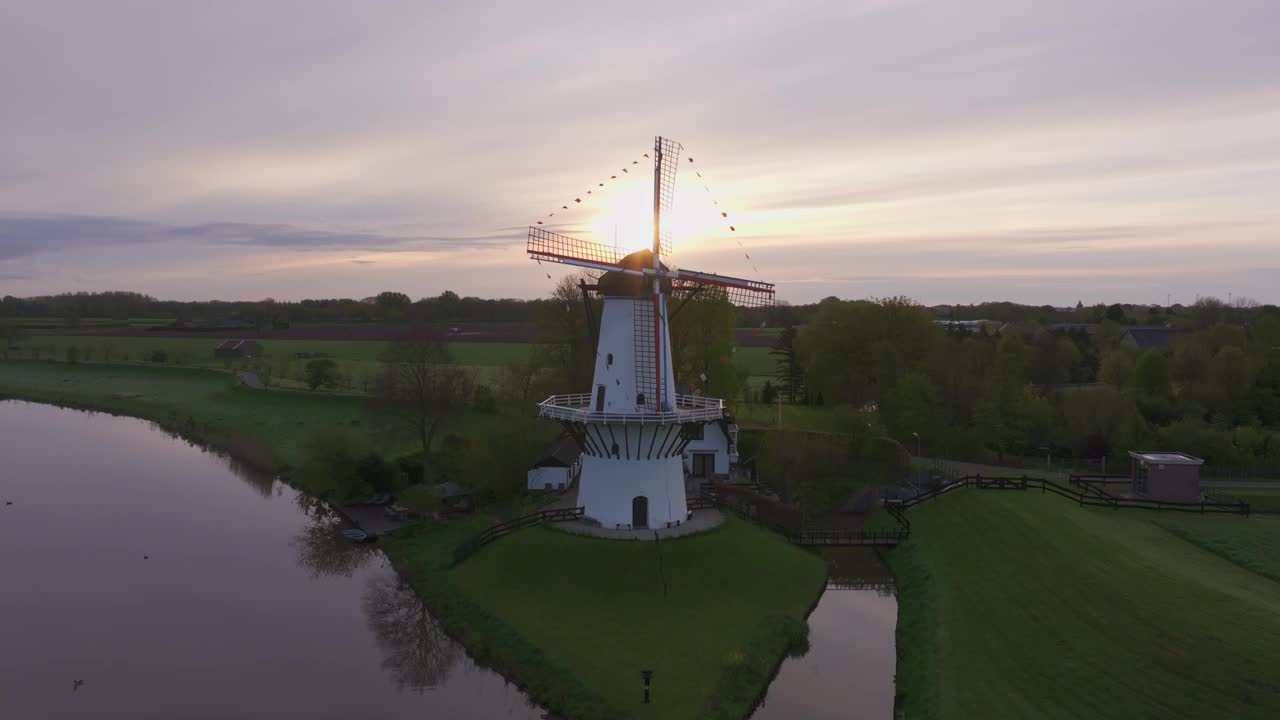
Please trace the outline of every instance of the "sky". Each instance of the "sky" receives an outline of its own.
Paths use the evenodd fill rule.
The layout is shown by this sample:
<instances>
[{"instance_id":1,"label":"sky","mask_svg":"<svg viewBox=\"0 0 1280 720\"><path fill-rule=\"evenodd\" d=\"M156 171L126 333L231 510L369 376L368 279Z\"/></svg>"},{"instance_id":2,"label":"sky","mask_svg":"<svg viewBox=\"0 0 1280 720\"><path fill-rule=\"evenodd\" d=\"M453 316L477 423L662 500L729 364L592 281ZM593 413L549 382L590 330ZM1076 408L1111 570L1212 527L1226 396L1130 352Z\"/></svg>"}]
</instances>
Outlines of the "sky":
<instances>
[{"instance_id":1,"label":"sky","mask_svg":"<svg viewBox=\"0 0 1280 720\"><path fill-rule=\"evenodd\" d=\"M0 295L126 289L172 299L362 297L393 289L417 298L449 291L488 297L543 297L566 268L526 260L524 242L531 223L621 247L644 241L651 187L644 156L659 133L684 144L673 214L674 265L776 283L781 301L906 295L926 304L1011 300L1036 304L1192 301L1200 294L1280 303L1280 5L1276 0L845 0L841 2L341 2L330 0L112 1L0 0Z\"/></svg>"}]
</instances>

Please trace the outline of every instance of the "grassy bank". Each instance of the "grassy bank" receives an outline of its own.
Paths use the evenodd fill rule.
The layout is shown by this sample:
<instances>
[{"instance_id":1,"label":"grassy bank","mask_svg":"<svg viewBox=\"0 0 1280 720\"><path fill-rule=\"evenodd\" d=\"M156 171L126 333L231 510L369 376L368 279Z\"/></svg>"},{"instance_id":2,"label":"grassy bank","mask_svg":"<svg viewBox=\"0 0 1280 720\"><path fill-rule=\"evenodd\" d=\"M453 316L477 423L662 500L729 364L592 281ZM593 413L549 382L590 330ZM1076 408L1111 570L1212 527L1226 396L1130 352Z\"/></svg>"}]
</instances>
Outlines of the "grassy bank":
<instances>
[{"instance_id":1,"label":"grassy bank","mask_svg":"<svg viewBox=\"0 0 1280 720\"><path fill-rule=\"evenodd\" d=\"M366 399L360 396L283 389L257 390L238 386L230 374L210 369L92 363L73 364L11 359L0 363L0 396L121 414L151 420L195 439L218 445L218 439L230 437L262 446L277 466L296 465L302 460L306 441L316 431L341 427L363 430L369 422ZM479 438L500 430L503 416L469 412L454 420L440 432ZM417 449L403 442L377 437L380 448L391 454Z\"/></svg>"},{"instance_id":2,"label":"grassy bank","mask_svg":"<svg viewBox=\"0 0 1280 720\"><path fill-rule=\"evenodd\" d=\"M911 510L913 534L910 543L885 555L897 577L900 598L898 688L907 718L1224 718L1273 718L1280 708L1280 586L1276 582L1185 541L1161 527L1150 513L1079 508L1049 494L965 490ZM1190 516L1177 518L1179 526L1212 533L1222 521L1267 522Z\"/></svg>"},{"instance_id":3,"label":"grassy bank","mask_svg":"<svg viewBox=\"0 0 1280 720\"><path fill-rule=\"evenodd\" d=\"M1181 538L1208 551L1216 554L1242 567L1280 582L1280 518L1255 518L1247 520L1231 517L1184 517L1173 516L1157 519L1157 524Z\"/></svg>"},{"instance_id":4,"label":"grassy bank","mask_svg":"<svg viewBox=\"0 0 1280 720\"><path fill-rule=\"evenodd\" d=\"M43 361L10 360L0 362L0 396L135 416L164 424L200 440L228 434L250 437L270 447L277 464L296 464L301 458L305 437L320 429L338 426L358 427L365 422L365 402L359 397L295 391L260 391L236 386L230 374L204 369L125 365L52 363Z\"/></svg>"},{"instance_id":5,"label":"grassy bank","mask_svg":"<svg viewBox=\"0 0 1280 720\"><path fill-rule=\"evenodd\" d=\"M767 681L792 636L823 587L825 570L820 557L794 548L771 533L732 517L723 528L705 534L662 542L623 542L579 537L546 528L529 529L487 547L449 573L459 587L485 611L501 619L615 707L641 718L743 717ZM641 705L641 669L654 670L652 704Z\"/></svg>"}]
</instances>

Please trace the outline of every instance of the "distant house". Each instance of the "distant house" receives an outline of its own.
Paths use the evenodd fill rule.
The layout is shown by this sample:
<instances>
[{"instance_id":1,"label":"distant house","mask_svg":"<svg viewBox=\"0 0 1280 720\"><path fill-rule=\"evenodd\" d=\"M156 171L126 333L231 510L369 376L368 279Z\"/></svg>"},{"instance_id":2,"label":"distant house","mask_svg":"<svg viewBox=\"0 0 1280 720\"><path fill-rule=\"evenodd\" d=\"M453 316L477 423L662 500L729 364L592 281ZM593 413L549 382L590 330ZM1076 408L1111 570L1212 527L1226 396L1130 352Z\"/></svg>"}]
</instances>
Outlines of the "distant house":
<instances>
[{"instance_id":1,"label":"distant house","mask_svg":"<svg viewBox=\"0 0 1280 720\"><path fill-rule=\"evenodd\" d=\"M1129 327L1125 329L1121 337L1121 343L1127 347L1140 350L1156 349L1161 350L1171 350L1174 339L1190 333L1189 329L1162 327L1156 327Z\"/></svg>"},{"instance_id":2,"label":"distant house","mask_svg":"<svg viewBox=\"0 0 1280 720\"><path fill-rule=\"evenodd\" d=\"M263 351L261 344L254 340L234 339L228 339L219 344L214 350L215 357L232 359L257 357L262 355Z\"/></svg>"},{"instance_id":3,"label":"distant house","mask_svg":"<svg viewBox=\"0 0 1280 720\"><path fill-rule=\"evenodd\" d=\"M1204 461L1200 458L1177 452L1130 451L1131 465L1131 490L1134 497L1173 502L1195 503L1201 501L1200 469Z\"/></svg>"},{"instance_id":4,"label":"distant house","mask_svg":"<svg viewBox=\"0 0 1280 720\"><path fill-rule=\"evenodd\" d=\"M572 438L567 436L561 438L540 458L529 468L527 477L528 491L562 491L571 487L581 470L581 450Z\"/></svg>"},{"instance_id":5,"label":"distant house","mask_svg":"<svg viewBox=\"0 0 1280 720\"><path fill-rule=\"evenodd\" d=\"M698 425L693 432L693 437L686 446L682 456L686 475L689 480L699 484L710 481L727 480L739 457L737 443L738 427L729 416L721 420Z\"/></svg>"},{"instance_id":6,"label":"distant house","mask_svg":"<svg viewBox=\"0 0 1280 720\"><path fill-rule=\"evenodd\" d=\"M979 319L977 320L934 320L935 324L943 327L945 331L961 334L973 334L977 335L983 332L993 333L998 332L1003 323L992 320Z\"/></svg>"}]
</instances>

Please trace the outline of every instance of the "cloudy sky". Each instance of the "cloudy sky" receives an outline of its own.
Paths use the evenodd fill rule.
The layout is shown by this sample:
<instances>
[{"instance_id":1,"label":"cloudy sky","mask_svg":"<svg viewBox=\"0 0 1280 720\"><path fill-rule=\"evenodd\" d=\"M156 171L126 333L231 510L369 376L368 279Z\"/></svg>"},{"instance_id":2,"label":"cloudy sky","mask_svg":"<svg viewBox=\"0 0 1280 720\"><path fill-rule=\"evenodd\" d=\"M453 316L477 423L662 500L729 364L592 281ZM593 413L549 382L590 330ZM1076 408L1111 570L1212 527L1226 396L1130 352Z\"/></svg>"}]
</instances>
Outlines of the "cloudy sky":
<instances>
[{"instance_id":1,"label":"cloudy sky","mask_svg":"<svg viewBox=\"0 0 1280 720\"><path fill-rule=\"evenodd\" d=\"M621 173L662 134L679 139L696 163L681 163L675 264L776 282L783 300L904 295L929 303L1009 299L1036 303L1192 301L1197 293L1280 302L1280 7L1276 0L846 0L842 2L423 2L93 0L0 0L0 295L129 288L168 298L363 297L384 289L522 297L543 295L560 271L524 259L525 227L539 219L610 244L644 236L645 184Z\"/></svg>"}]
</instances>

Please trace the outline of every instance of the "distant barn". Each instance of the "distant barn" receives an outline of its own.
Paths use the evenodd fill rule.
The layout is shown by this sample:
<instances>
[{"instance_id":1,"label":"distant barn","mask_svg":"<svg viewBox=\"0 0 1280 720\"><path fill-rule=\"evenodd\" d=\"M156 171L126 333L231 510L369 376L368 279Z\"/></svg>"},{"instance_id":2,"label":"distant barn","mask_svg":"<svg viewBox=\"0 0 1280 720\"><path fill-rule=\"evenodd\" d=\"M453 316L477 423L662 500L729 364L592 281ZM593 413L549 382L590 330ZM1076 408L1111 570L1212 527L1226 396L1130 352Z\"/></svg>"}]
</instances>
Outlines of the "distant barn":
<instances>
[{"instance_id":1,"label":"distant barn","mask_svg":"<svg viewBox=\"0 0 1280 720\"><path fill-rule=\"evenodd\" d=\"M1165 351L1172 350L1174 340L1190 333L1190 330L1182 328L1160 327L1129 327L1124 330L1121 337L1121 342L1124 346L1139 350L1148 350L1152 349Z\"/></svg>"},{"instance_id":2,"label":"distant barn","mask_svg":"<svg viewBox=\"0 0 1280 720\"><path fill-rule=\"evenodd\" d=\"M234 339L229 339L224 341L214 349L214 357L229 359L248 358L261 356L263 352L261 344L254 340Z\"/></svg>"}]
</instances>

